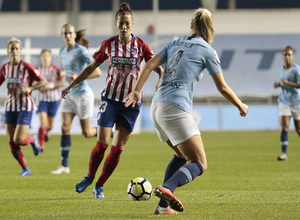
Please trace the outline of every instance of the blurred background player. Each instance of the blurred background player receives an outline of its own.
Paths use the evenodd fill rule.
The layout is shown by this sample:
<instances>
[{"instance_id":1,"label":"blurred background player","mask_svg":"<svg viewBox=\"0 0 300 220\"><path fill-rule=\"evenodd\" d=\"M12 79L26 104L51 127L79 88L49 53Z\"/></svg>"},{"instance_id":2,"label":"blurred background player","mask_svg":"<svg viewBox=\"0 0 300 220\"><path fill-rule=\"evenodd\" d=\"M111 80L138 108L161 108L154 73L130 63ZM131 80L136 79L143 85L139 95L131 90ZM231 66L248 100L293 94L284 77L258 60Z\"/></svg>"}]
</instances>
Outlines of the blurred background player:
<instances>
[{"instance_id":1,"label":"blurred background player","mask_svg":"<svg viewBox=\"0 0 300 220\"><path fill-rule=\"evenodd\" d=\"M300 137L300 68L298 64L294 64L294 52L292 46L288 46L282 51L282 56L284 63L283 67L280 69L279 74L280 81L273 84L274 88L281 87L281 92L278 98L279 108L279 113L281 128L281 135L280 137L282 154L276 158L280 161L287 161L288 134L291 117L293 117L294 121L295 129Z\"/></svg>"},{"instance_id":2,"label":"blurred background player","mask_svg":"<svg viewBox=\"0 0 300 220\"><path fill-rule=\"evenodd\" d=\"M211 13L206 9L200 8L194 11L191 25L192 35L182 37L170 43L166 46L145 65L132 92L124 99L125 106L135 106L141 102L141 91L152 70L165 63L166 65L163 77L151 104L151 118L157 133L161 141L165 141L174 151L175 155L166 168L164 180L163 184L154 189L154 194L162 199L154 210L154 214L179 214L175 211L184 211L183 205L173 194L176 188L184 185L190 182L203 173L207 168L207 163L206 156L201 136L198 128L191 114L193 98L193 88L197 82L201 79L201 72L206 68L212 77L219 92L233 104L237 107L242 117L246 116L248 110L248 106L242 103L224 80L219 59L216 52L210 45L213 40L214 31Z\"/></svg>"},{"instance_id":3,"label":"blurred background player","mask_svg":"<svg viewBox=\"0 0 300 220\"><path fill-rule=\"evenodd\" d=\"M38 135L38 137L41 149L41 152L43 152L45 147L45 143L48 139L48 131L52 130L55 118L59 105L61 97L60 96L60 91L59 87L64 86L65 83L64 76L61 76L61 72L59 67L53 64L52 63L52 57L50 49L43 49L40 55L41 61L41 65L37 67L40 73L44 76L48 83L38 91L38 113L40 121L40 125Z\"/></svg>"},{"instance_id":4,"label":"blurred background player","mask_svg":"<svg viewBox=\"0 0 300 220\"><path fill-rule=\"evenodd\" d=\"M34 155L37 156L41 150L36 135L28 135L28 133L31 123L33 111L35 110L35 105L31 93L32 91L40 88L48 82L37 69L30 64L20 59L21 51L21 41L15 37L9 40L7 46L7 51L10 61L2 66L0 70L0 87L5 80L6 82L8 91L4 106L5 110L5 127L8 138L11 151L14 157L23 169L19 175L22 176L31 175L31 172L28 166L20 146L31 144ZM34 80L38 83L33 84Z\"/></svg>"},{"instance_id":5,"label":"blurred background player","mask_svg":"<svg viewBox=\"0 0 300 220\"><path fill-rule=\"evenodd\" d=\"M112 128L115 124L115 130L110 151L105 161L99 178L93 190L96 199L104 199L103 186L117 166L124 148L132 133L137 118L140 112L141 103L134 107L125 108L122 102L123 98L132 90L135 83L140 72L142 61L148 62L154 54L148 43L137 37L132 34L131 30L133 26L133 17L131 9L128 3L122 3L115 17L116 24L118 35L103 41L98 50L93 54L94 60L84 70L66 89L62 90L62 97L64 98L79 83L89 76L96 68L106 60L109 60L109 66L107 71L106 84L104 89L101 94L101 101L98 116L97 142L91 153L89 164L89 170L87 176L75 186L75 190L79 193L83 192L93 181L98 168L104 156L105 151L108 147L111 135ZM158 67L154 70L161 76L163 72L162 67Z\"/></svg>"},{"instance_id":6,"label":"blurred background player","mask_svg":"<svg viewBox=\"0 0 300 220\"><path fill-rule=\"evenodd\" d=\"M96 136L97 132L95 127L90 127L91 119L93 115L94 101L94 94L86 81L82 81L75 86L74 86L67 99L61 100L60 110L62 123L61 149L61 158L62 156L61 164L56 171L51 171L52 174L70 173L70 170L68 166L69 153L71 146L71 139L70 132L73 119L77 115L80 121L83 136L87 138ZM64 40L65 46L61 48L59 53L62 63L62 67L66 74L66 84L69 85L77 76L93 59L87 48L81 45L75 41L76 37L75 28L70 24L66 24L62 26L62 39ZM95 68L89 75L88 79L98 77L102 74L99 68Z\"/></svg>"}]
</instances>

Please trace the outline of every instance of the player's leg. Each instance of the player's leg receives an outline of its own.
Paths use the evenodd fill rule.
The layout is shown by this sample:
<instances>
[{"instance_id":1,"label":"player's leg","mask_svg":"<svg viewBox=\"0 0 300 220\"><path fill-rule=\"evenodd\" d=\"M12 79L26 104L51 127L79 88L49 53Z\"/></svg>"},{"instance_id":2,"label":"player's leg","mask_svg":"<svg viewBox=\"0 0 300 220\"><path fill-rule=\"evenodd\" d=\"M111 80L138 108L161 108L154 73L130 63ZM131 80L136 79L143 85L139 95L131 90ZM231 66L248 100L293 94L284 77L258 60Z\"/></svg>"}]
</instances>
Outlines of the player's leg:
<instances>
[{"instance_id":1,"label":"player's leg","mask_svg":"<svg viewBox=\"0 0 300 220\"><path fill-rule=\"evenodd\" d=\"M295 130L299 136L300 138L300 103L299 105L293 106L292 111L292 115L294 119L294 122Z\"/></svg>"},{"instance_id":2,"label":"player's leg","mask_svg":"<svg viewBox=\"0 0 300 220\"><path fill-rule=\"evenodd\" d=\"M86 138L95 137L97 134L97 129L94 127L90 127L91 122L91 118L89 117L85 119L81 119L80 122L82 130L82 135Z\"/></svg>"},{"instance_id":3,"label":"player's leg","mask_svg":"<svg viewBox=\"0 0 300 220\"><path fill-rule=\"evenodd\" d=\"M104 157L104 155L109 143L113 125L114 125L116 116L116 112L114 106L108 101L103 96L100 105L97 120L97 142L92 151L90 156L88 172L87 176L83 180L76 184L75 189L78 193L83 192L93 181L98 168ZM101 193L99 188L99 193Z\"/></svg>"},{"instance_id":4,"label":"player's leg","mask_svg":"<svg viewBox=\"0 0 300 220\"><path fill-rule=\"evenodd\" d=\"M28 135L28 133L30 126L28 125L22 125L18 124L16 127L16 129L14 135L14 142L19 145L21 146L25 146L30 144L32 148L34 155L36 156L39 154L40 150L40 146L38 142L38 139L36 135Z\"/></svg>"},{"instance_id":5,"label":"player's leg","mask_svg":"<svg viewBox=\"0 0 300 220\"><path fill-rule=\"evenodd\" d=\"M291 107L280 102L279 103L279 116L281 128L281 133L280 137L281 149L282 153L281 154L277 159L280 161L285 161L287 160L287 156L288 138L288 134L291 116L292 116L292 111Z\"/></svg>"},{"instance_id":6,"label":"player's leg","mask_svg":"<svg viewBox=\"0 0 300 220\"><path fill-rule=\"evenodd\" d=\"M120 160L121 155L126 144L131 135L138 116L140 111L141 104L132 108L125 108L124 103L107 100L103 99L102 102L108 102L104 104L106 109L105 111L104 108L100 108L100 111L105 113L103 116L101 112L100 122L100 126L113 127L113 122L115 122L115 130L110 151L110 152L105 160L102 171L94 189L95 198L104 198L102 188L105 183L111 175L117 166ZM110 137L109 129L103 137L106 138L102 140L102 134L100 130L100 141L107 141L107 138Z\"/></svg>"},{"instance_id":7,"label":"player's leg","mask_svg":"<svg viewBox=\"0 0 300 220\"><path fill-rule=\"evenodd\" d=\"M174 106L167 103L159 103L153 102L151 108L152 112L151 117L161 141L164 141L167 137L169 141L169 145L175 152L175 153L179 158L175 158L179 167L176 167L174 174L165 181L162 186L156 187L154 191L155 195L163 199L174 209L178 211L183 211L183 207L179 200L172 193L177 187L185 184L193 180L197 176L202 174L204 164L206 168L206 158L200 134L199 130L195 122L190 114ZM183 159L184 158L188 160L190 164L183 164L183 160L178 159ZM186 149L185 151L181 150L183 145ZM200 161L202 160L203 166L201 165Z\"/></svg>"},{"instance_id":8,"label":"player's leg","mask_svg":"<svg viewBox=\"0 0 300 220\"><path fill-rule=\"evenodd\" d=\"M198 176L202 174L207 168L206 156L205 153L201 137L200 135L194 135L193 137L175 147L182 153L189 163L181 167L160 187L155 188L154 193L158 196L163 199L167 201L174 210L179 211L183 211L183 206L177 198L169 192L174 192L176 188L184 185L194 180Z\"/></svg>"},{"instance_id":9,"label":"player's leg","mask_svg":"<svg viewBox=\"0 0 300 220\"><path fill-rule=\"evenodd\" d=\"M55 121L55 117L56 116L52 117L48 115L48 128L47 132L48 132L53 129L53 126Z\"/></svg>"},{"instance_id":10,"label":"player's leg","mask_svg":"<svg viewBox=\"0 0 300 220\"><path fill-rule=\"evenodd\" d=\"M287 156L288 140L288 134L290 123L291 116L283 116L285 115L281 116L280 115L281 132L280 140L281 144L281 150L282 152L280 156L278 156L278 160L281 161L285 161L287 160Z\"/></svg>"},{"instance_id":11,"label":"player's leg","mask_svg":"<svg viewBox=\"0 0 300 220\"><path fill-rule=\"evenodd\" d=\"M104 199L103 190L102 188L105 183L109 178L110 177L117 166L120 160L121 155L126 144L128 140L131 135L131 131L129 131L121 125L117 124L115 127L115 131L111 147L110 152L105 160L102 170L95 187L93 191L95 198L97 198ZM109 131L106 133L109 138L111 136L110 135ZM101 135L101 130L100 132L100 137Z\"/></svg>"},{"instance_id":12,"label":"player's leg","mask_svg":"<svg viewBox=\"0 0 300 220\"><path fill-rule=\"evenodd\" d=\"M300 120L294 120L295 130L299 136L300 138Z\"/></svg>"},{"instance_id":13,"label":"player's leg","mask_svg":"<svg viewBox=\"0 0 300 220\"><path fill-rule=\"evenodd\" d=\"M71 138L70 134L71 126L73 120L75 116L75 113L67 112L62 112L61 115L62 125L61 127L62 131L60 147L62 161L61 159L61 166L59 166L57 170L51 171L52 174L57 174L70 173L70 170L68 166L69 154L71 147Z\"/></svg>"},{"instance_id":14,"label":"player's leg","mask_svg":"<svg viewBox=\"0 0 300 220\"><path fill-rule=\"evenodd\" d=\"M89 163L89 170L88 175L90 178L94 178L98 168L104 157L104 154L106 150L108 147L110 139L110 134L112 129L113 128L109 127L98 126L97 132L98 131L97 137L97 141L96 145L93 149L91 153L91 155Z\"/></svg>"},{"instance_id":15,"label":"player's leg","mask_svg":"<svg viewBox=\"0 0 300 220\"><path fill-rule=\"evenodd\" d=\"M40 150L40 146L38 142L38 137L35 135L28 135L28 133L31 123L33 112L34 111L20 111L17 118L17 125L15 130L14 135L13 141L17 144L21 146L25 146L29 144L31 145L34 155L36 156L39 154Z\"/></svg>"},{"instance_id":16,"label":"player's leg","mask_svg":"<svg viewBox=\"0 0 300 220\"><path fill-rule=\"evenodd\" d=\"M176 149L168 139L166 142L175 152L174 156L169 163L165 171L165 174L163 183L165 183L180 167L184 166L187 162L187 161L185 158L177 148ZM175 214L177 213L173 213L171 209L169 207L169 203L164 200L165 199L160 199L159 203L158 204L155 208L154 210L154 214Z\"/></svg>"},{"instance_id":17,"label":"player's leg","mask_svg":"<svg viewBox=\"0 0 300 220\"><path fill-rule=\"evenodd\" d=\"M16 124L5 124L6 133L8 137L9 143L11 150L11 152L14 157L18 162L22 168L22 172L18 175L24 176L27 175L31 175L30 170L26 161L22 150L18 144L17 144L13 141L14 133L16 128Z\"/></svg>"},{"instance_id":18,"label":"player's leg","mask_svg":"<svg viewBox=\"0 0 300 220\"><path fill-rule=\"evenodd\" d=\"M75 110L76 115L79 117L81 125L82 131L82 135L87 138L94 137L97 135L97 131L96 127L90 127L91 121L92 115L93 117L94 101L94 96L93 92L89 92L89 93L82 95L79 96L74 100Z\"/></svg>"},{"instance_id":19,"label":"player's leg","mask_svg":"<svg viewBox=\"0 0 300 220\"><path fill-rule=\"evenodd\" d=\"M98 124L97 133L97 142L93 149L92 149L89 162L88 174L87 175L83 180L76 184L75 189L75 191L79 193L84 192L87 187L92 184L99 166L101 163L103 159L110 140L110 136L112 128L111 127L107 127L99 126Z\"/></svg>"},{"instance_id":20,"label":"player's leg","mask_svg":"<svg viewBox=\"0 0 300 220\"><path fill-rule=\"evenodd\" d=\"M48 111L47 118L48 124L45 140L47 142L49 138L49 134L48 136L49 131L53 129L53 127L56 115L59 107L60 101L52 101L54 102L49 102L48 107Z\"/></svg>"},{"instance_id":21,"label":"player's leg","mask_svg":"<svg viewBox=\"0 0 300 220\"><path fill-rule=\"evenodd\" d=\"M38 133L38 139L41 147L41 151L43 152L45 147L45 141L48 130L48 116L46 112L41 112L41 111L38 113L40 121L40 125Z\"/></svg>"}]
</instances>

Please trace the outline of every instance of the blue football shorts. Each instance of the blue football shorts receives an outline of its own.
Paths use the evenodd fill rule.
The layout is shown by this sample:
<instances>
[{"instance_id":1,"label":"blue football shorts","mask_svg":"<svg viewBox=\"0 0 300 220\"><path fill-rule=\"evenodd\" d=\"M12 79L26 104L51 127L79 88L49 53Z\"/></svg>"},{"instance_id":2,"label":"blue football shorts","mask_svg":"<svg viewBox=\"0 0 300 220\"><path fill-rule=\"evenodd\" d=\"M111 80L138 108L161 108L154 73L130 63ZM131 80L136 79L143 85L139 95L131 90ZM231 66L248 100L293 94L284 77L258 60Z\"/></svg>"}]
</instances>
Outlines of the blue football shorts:
<instances>
[{"instance_id":1,"label":"blue football shorts","mask_svg":"<svg viewBox=\"0 0 300 220\"><path fill-rule=\"evenodd\" d=\"M44 102L46 101L39 101L39 105L38 108L37 113L44 112L45 112L51 117L55 117L60 103L60 101Z\"/></svg>"},{"instance_id":2,"label":"blue football shorts","mask_svg":"<svg viewBox=\"0 0 300 220\"><path fill-rule=\"evenodd\" d=\"M21 111L19 112L5 111L5 124L14 124L25 125L29 125L30 127L32 119L33 111Z\"/></svg>"},{"instance_id":3,"label":"blue football shorts","mask_svg":"<svg viewBox=\"0 0 300 220\"><path fill-rule=\"evenodd\" d=\"M126 108L124 105L125 103L118 101L114 101L103 96L102 95L98 113L97 123L99 126L108 127L113 127L115 123L116 124L120 125L127 129L128 131L132 132L138 116L140 112L140 108L142 104L142 102L135 106L134 108L130 106Z\"/></svg>"}]
</instances>

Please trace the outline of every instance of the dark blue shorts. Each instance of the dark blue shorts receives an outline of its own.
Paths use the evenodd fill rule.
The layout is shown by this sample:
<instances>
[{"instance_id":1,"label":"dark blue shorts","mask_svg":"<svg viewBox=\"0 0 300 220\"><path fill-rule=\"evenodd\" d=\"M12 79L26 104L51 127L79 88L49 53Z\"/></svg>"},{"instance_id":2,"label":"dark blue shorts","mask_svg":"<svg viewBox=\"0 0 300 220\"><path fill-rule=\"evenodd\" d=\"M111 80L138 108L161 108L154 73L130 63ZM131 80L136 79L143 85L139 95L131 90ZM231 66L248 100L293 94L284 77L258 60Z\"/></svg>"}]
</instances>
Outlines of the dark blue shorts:
<instances>
[{"instance_id":1,"label":"dark blue shorts","mask_svg":"<svg viewBox=\"0 0 300 220\"><path fill-rule=\"evenodd\" d=\"M39 105L38 108L37 113L44 112L45 112L51 117L55 117L60 103L60 101L47 102L43 101L39 101Z\"/></svg>"},{"instance_id":2,"label":"dark blue shorts","mask_svg":"<svg viewBox=\"0 0 300 220\"><path fill-rule=\"evenodd\" d=\"M142 104L142 102L138 105L133 108L132 106L125 108L125 107L123 102L119 102L108 99L107 98L102 96L100 105L99 107L97 123L99 126L108 127L113 127L115 123L116 124L120 125L127 129L128 131L132 132L138 116L140 112L140 108Z\"/></svg>"},{"instance_id":3,"label":"dark blue shorts","mask_svg":"<svg viewBox=\"0 0 300 220\"><path fill-rule=\"evenodd\" d=\"M33 116L33 111L23 111L17 112L5 111L5 124L12 124L27 125L31 126L32 114Z\"/></svg>"}]
</instances>

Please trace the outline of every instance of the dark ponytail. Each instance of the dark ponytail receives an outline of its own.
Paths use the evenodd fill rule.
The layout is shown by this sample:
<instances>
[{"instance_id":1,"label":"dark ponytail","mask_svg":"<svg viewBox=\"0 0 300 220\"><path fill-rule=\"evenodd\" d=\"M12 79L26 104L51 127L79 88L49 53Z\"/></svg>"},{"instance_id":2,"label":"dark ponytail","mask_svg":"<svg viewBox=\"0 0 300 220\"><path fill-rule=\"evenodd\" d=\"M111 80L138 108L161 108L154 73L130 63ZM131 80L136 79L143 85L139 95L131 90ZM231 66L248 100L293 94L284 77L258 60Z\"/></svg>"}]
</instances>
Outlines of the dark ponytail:
<instances>
[{"instance_id":1,"label":"dark ponytail","mask_svg":"<svg viewBox=\"0 0 300 220\"><path fill-rule=\"evenodd\" d=\"M86 30L87 29L84 29L80 30L76 32L76 36L75 41L83 46L86 46L84 47L89 48L89 41L84 38L84 37Z\"/></svg>"}]
</instances>

